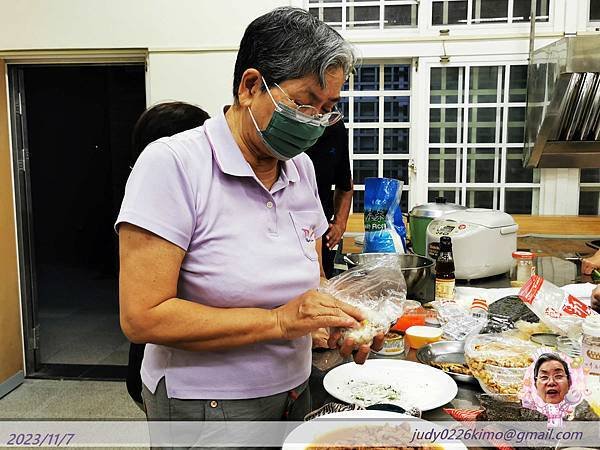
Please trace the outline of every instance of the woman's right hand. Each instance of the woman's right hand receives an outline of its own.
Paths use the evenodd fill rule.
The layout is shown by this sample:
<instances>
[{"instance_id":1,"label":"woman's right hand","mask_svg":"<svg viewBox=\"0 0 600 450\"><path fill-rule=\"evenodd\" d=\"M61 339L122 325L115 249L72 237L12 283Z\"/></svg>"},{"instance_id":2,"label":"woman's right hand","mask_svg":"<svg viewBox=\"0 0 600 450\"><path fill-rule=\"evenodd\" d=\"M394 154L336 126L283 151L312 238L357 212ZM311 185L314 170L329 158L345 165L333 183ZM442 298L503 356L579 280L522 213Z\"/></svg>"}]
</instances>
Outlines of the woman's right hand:
<instances>
[{"instance_id":1,"label":"woman's right hand","mask_svg":"<svg viewBox=\"0 0 600 450\"><path fill-rule=\"evenodd\" d=\"M306 335L319 328L338 327L357 327L364 317L360 310L350 305L335 299L331 296L315 290L309 290L288 303L273 310L275 314L277 322L282 338L287 339L294 339Z\"/></svg>"},{"instance_id":2,"label":"woman's right hand","mask_svg":"<svg viewBox=\"0 0 600 450\"><path fill-rule=\"evenodd\" d=\"M582 273L586 275L590 275L593 270L599 268L600 268L600 250L594 254L594 255L589 258L582 259Z\"/></svg>"}]
</instances>

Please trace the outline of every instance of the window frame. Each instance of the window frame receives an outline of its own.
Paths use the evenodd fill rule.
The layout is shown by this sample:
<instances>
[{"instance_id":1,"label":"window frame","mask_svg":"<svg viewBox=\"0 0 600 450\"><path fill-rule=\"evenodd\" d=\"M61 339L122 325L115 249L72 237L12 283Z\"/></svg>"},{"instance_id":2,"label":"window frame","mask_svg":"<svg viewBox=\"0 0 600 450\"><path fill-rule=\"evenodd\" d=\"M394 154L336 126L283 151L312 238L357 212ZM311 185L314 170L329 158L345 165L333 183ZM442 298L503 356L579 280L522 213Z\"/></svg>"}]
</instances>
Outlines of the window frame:
<instances>
[{"instance_id":1,"label":"window frame","mask_svg":"<svg viewBox=\"0 0 600 450\"><path fill-rule=\"evenodd\" d=\"M600 181L592 182L582 182L580 173L579 182L579 190L577 210L579 214L579 208L581 200L581 192L600 192ZM598 213L595 215L600 215L600 197L599 195L598 204L596 209ZM596 170L600 171L600 169Z\"/></svg>"},{"instance_id":2,"label":"window frame","mask_svg":"<svg viewBox=\"0 0 600 450\"><path fill-rule=\"evenodd\" d=\"M468 27L461 25L432 25L432 1L421 1L418 6L418 28L360 29L341 31L342 35L356 46L362 59L367 62L383 59L392 63L412 58L416 63L411 82L411 102L410 109L411 121L409 151L413 158L409 172L410 184L408 208L428 202L428 158L430 65L440 65L440 57L447 55L451 61L446 66L470 64L474 65L524 64L528 57L530 22L474 24ZM580 186L579 169L540 169L539 215L578 215ZM569 34L585 34L589 32L589 0L573 3L569 0L551 0L549 6L549 22L536 22L536 47L547 45ZM308 0L295 0L294 5L309 7ZM580 188L592 189L593 186L585 185ZM439 33L445 30L449 33Z\"/></svg>"},{"instance_id":3,"label":"window frame","mask_svg":"<svg viewBox=\"0 0 600 450\"><path fill-rule=\"evenodd\" d=\"M528 34L530 27L530 21L514 21L513 10L514 4L514 0L508 0L507 10L508 16L505 22L493 21L493 20L482 22L473 22L472 14L474 1L482 1L480 0L431 0L427 2L428 6L428 19L427 24L429 30L437 32L444 30L449 30L452 35L480 35L505 33L507 29L513 31L522 31ZM465 23L455 24L433 24L433 1L445 1L450 2L467 1L467 18ZM554 32L556 13L557 3L564 0L549 0L548 9L548 20L544 21L536 21L536 33Z\"/></svg>"},{"instance_id":4,"label":"window frame","mask_svg":"<svg viewBox=\"0 0 600 450\"><path fill-rule=\"evenodd\" d=\"M508 11L510 11L511 22L502 23L498 22L479 23L463 24L433 25L433 0L424 1L420 0L341 0L333 1L321 0L313 3L308 0L298 1L307 11L311 8L337 7L342 9L342 19L341 26L335 28L339 31L350 36L372 36L374 31L383 38L400 35L407 38L431 36L440 36L441 31L448 30L452 36L475 36L504 35L508 32L529 35L530 21L518 22L512 21L512 15L514 0L509 0ZM347 5L357 5L362 6L380 6L380 14L379 27L365 27L349 28L345 26ZM416 26L399 26L385 27L383 22L385 15L384 10L380 5L391 6L398 4L413 4L418 3L416 14ZM536 34L564 32L565 24L561 22L565 9L565 0L549 0L548 15L548 21L542 22L536 22ZM468 0L468 16L472 14L472 0ZM403 57L418 57L423 55L413 54L411 55L399 55ZM460 0L448 0L452 2Z\"/></svg>"},{"instance_id":5,"label":"window frame","mask_svg":"<svg viewBox=\"0 0 600 450\"><path fill-rule=\"evenodd\" d=\"M416 153L422 154L418 166L424 174L425 186L418 197L427 203L430 191L455 191L456 203L467 205L467 196L476 192L493 190L493 209L505 210L507 190L532 190L532 210L536 215L539 210L541 190L541 171L537 182L535 175L532 182L511 183L506 181L508 155L510 149L523 150L523 143L507 143L508 127L508 114L511 107L526 107L526 102L509 102L510 67L514 65L527 65L527 60L519 57L508 60L486 59L454 59L449 64L433 60L423 65L427 72L426 76L421 76L420 82L426 82L426 86L419 86L425 97L421 103L426 103L427 107L420 110L427 123L423 125L425 142L423 150ZM472 67L500 67L505 66L503 81L498 75L497 96L502 82L504 87L501 102L473 103L470 98L470 79ZM430 103L431 89L431 68L452 67L463 68L460 90L462 97L457 103L442 103L434 104ZM461 128L461 137L457 143L442 143L430 142L429 136L430 122L429 112L433 109L449 108L458 108L460 115L457 119ZM457 149L456 162L457 181L450 183L429 181L429 151L433 148ZM469 143L470 113L473 108L496 108L495 143ZM494 182L479 182L469 181L469 152L470 148L477 149L490 148L500 152L498 164L494 163ZM457 158L460 151L460 160Z\"/></svg>"},{"instance_id":6,"label":"window frame","mask_svg":"<svg viewBox=\"0 0 600 450\"><path fill-rule=\"evenodd\" d=\"M591 17L591 4L592 0L588 0L585 2L586 6L585 10L586 14L586 18L587 28L591 30L594 30L599 31L600 27L600 19L596 20L592 20Z\"/></svg>"},{"instance_id":7,"label":"window frame","mask_svg":"<svg viewBox=\"0 0 600 450\"><path fill-rule=\"evenodd\" d=\"M419 9L421 5L419 0L342 0L334 1L320 0L313 2L310 0L305 0L305 9L309 10L315 8L319 8L319 18L322 20L324 8L328 9L341 8L341 22L325 22L336 29L343 32L370 31L379 30L414 30L419 28ZM415 6L414 19L414 25L405 25L385 26L385 8L389 6ZM353 21L354 26L350 28L347 14L348 8L365 7L370 7L379 7L379 17L375 26L355 26L359 22Z\"/></svg>"},{"instance_id":8,"label":"window frame","mask_svg":"<svg viewBox=\"0 0 600 450\"><path fill-rule=\"evenodd\" d=\"M354 91L354 76L349 77L349 91L341 91L341 97L348 100L348 120L345 124L348 131L349 152L352 177L354 177L354 161L367 160L376 160L378 176L383 177L384 161L391 160L407 161L408 169L408 182L403 185L403 196L407 194L406 203L410 208L412 196L411 186L414 186L414 154L415 142L413 136L415 123L414 93L416 64L414 59L400 58L390 59L371 58L361 61L363 66L379 65L379 90ZM408 65L410 69L410 86L408 90L385 90L385 82L384 69L386 65ZM378 97L379 116L377 122L354 122L354 101L355 97ZM407 122L386 122L384 117L385 107L385 97L407 97L409 101L409 116ZM370 154L354 153L354 129L378 129L378 152ZM384 153L385 129L407 129L409 133L408 153ZM364 184L354 183L354 192L364 192ZM354 202L353 200L351 212L354 212Z\"/></svg>"}]
</instances>

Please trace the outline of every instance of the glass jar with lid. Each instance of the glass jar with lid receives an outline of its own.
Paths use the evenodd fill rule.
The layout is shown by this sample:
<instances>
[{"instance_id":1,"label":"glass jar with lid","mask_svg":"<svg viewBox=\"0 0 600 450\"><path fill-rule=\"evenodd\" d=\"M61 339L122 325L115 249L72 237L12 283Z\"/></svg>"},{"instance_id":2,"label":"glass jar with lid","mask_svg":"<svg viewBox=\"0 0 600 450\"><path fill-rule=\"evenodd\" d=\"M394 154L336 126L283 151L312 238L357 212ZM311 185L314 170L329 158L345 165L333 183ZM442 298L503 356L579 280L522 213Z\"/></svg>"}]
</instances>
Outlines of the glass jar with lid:
<instances>
[{"instance_id":1,"label":"glass jar with lid","mask_svg":"<svg viewBox=\"0 0 600 450\"><path fill-rule=\"evenodd\" d=\"M513 263L511 270L511 286L516 287L522 287L535 273L535 254L527 251L516 251L512 253Z\"/></svg>"},{"instance_id":2,"label":"glass jar with lid","mask_svg":"<svg viewBox=\"0 0 600 450\"><path fill-rule=\"evenodd\" d=\"M595 314L587 316L583 321L582 328L583 333L582 348L582 354L584 362L584 367L589 368L589 375L600 376L600 315Z\"/></svg>"}]
</instances>

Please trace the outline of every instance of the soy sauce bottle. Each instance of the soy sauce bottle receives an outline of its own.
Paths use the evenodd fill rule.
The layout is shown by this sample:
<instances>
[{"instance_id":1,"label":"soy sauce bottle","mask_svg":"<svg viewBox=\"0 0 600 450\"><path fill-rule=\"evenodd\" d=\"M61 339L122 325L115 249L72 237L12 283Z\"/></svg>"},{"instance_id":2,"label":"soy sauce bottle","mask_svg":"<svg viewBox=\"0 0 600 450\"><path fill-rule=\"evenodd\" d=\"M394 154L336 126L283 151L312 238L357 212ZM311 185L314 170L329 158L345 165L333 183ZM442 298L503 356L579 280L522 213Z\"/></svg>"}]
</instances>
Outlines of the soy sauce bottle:
<instances>
[{"instance_id":1,"label":"soy sauce bottle","mask_svg":"<svg viewBox=\"0 0 600 450\"><path fill-rule=\"evenodd\" d=\"M454 301L455 297L455 266L452 253L452 245L451 238L447 236L442 236L440 240L440 251L435 266L435 273L436 277L435 282L435 300L446 301Z\"/></svg>"}]
</instances>

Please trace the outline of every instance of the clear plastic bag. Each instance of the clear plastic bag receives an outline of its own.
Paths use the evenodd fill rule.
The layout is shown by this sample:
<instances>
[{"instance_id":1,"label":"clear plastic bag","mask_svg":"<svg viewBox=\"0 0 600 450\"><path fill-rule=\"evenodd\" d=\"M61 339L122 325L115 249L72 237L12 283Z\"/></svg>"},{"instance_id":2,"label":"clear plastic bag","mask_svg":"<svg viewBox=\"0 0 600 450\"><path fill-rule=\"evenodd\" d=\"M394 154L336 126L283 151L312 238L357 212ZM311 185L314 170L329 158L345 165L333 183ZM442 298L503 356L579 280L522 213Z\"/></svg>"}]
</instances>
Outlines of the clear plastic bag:
<instances>
[{"instance_id":1,"label":"clear plastic bag","mask_svg":"<svg viewBox=\"0 0 600 450\"><path fill-rule=\"evenodd\" d=\"M542 322L555 332L573 337L581 336L581 324L584 318L591 314L597 314L590 307L574 296L567 294L564 290L536 275L530 278L528 282L523 286L519 293L521 300L539 317Z\"/></svg>"},{"instance_id":2,"label":"clear plastic bag","mask_svg":"<svg viewBox=\"0 0 600 450\"><path fill-rule=\"evenodd\" d=\"M487 323L487 318L476 317L468 315L457 318L447 323L442 326L443 335L444 339L449 340L460 341L464 340L470 336L478 334Z\"/></svg>"},{"instance_id":3,"label":"clear plastic bag","mask_svg":"<svg viewBox=\"0 0 600 450\"><path fill-rule=\"evenodd\" d=\"M408 307L412 306L412 302L406 300L406 284L400 265L390 263L390 259L382 258L358 266L330 279L320 287L321 291L360 309L366 317L358 328L342 329L342 339L352 338L357 345L365 344L370 345L374 337L379 333L386 333L389 329Z\"/></svg>"},{"instance_id":4,"label":"clear plastic bag","mask_svg":"<svg viewBox=\"0 0 600 450\"><path fill-rule=\"evenodd\" d=\"M432 306L437 312L440 321L444 339L449 340L463 340L472 335L479 333L482 328L486 325L488 321L487 316L473 316L470 311L454 302L433 301Z\"/></svg>"},{"instance_id":5,"label":"clear plastic bag","mask_svg":"<svg viewBox=\"0 0 600 450\"><path fill-rule=\"evenodd\" d=\"M522 386L526 370L534 361L533 354L538 347L529 341L525 341L503 334L472 335L465 342L465 359L472 373L478 380L483 390L489 394L506 396L507 401L519 401L517 396Z\"/></svg>"}]
</instances>

